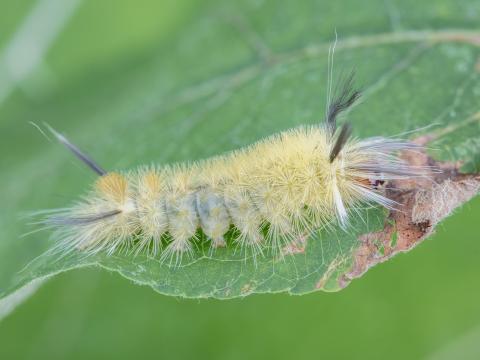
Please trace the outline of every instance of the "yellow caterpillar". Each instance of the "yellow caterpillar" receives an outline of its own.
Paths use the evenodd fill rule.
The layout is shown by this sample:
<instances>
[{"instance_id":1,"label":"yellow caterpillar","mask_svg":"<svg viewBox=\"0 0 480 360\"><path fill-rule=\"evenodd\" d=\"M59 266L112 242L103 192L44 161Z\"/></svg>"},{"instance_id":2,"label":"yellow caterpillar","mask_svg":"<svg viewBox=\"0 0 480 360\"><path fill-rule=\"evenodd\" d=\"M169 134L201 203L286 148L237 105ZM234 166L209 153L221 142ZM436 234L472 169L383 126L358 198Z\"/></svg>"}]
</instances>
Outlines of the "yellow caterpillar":
<instances>
[{"instance_id":1,"label":"yellow caterpillar","mask_svg":"<svg viewBox=\"0 0 480 360\"><path fill-rule=\"evenodd\" d=\"M206 236L212 249L223 246L236 246L255 255L269 251L278 252L282 247L293 243L313 230L337 223L346 228L349 218L365 203L377 203L390 209L395 203L384 196L378 186L393 179L421 176L424 169L411 167L395 156L395 151L417 148L414 144L400 140L378 137L359 141L351 137L348 123L337 130L336 121L338 114L353 104L359 98L359 92L352 90L352 76L344 82L339 95L328 107L325 123L317 126L304 126L276 134L247 147L227 154L191 164L180 164L156 168L143 168L127 172L106 172L63 136L51 129L55 136L79 158L100 175L90 194L74 206L51 214L44 220L47 226L55 228L60 248L64 251L80 250L89 253L104 251L111 254L125 247L136 252L151 251L155 256L159 251L161 259L181 260L182 256L194 252L195 239L202 233ZM224 238L229 231L234 241L227 243Z\"/></svg>"}]
</instances>

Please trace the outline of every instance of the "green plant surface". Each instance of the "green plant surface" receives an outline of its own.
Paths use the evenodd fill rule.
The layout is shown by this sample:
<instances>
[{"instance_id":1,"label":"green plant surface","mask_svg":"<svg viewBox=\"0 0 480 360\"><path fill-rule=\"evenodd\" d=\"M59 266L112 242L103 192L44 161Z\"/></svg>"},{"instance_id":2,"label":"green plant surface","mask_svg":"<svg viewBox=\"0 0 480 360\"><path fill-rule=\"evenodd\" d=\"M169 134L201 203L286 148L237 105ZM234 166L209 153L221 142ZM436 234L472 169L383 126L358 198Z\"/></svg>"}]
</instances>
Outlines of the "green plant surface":
<instances>
[{"instance_id":1,"label":"green plant surface","mask_svg":"<svg viewBox=\"0 0 480 360\"><path fill-rule=\"evenodd\" d=\"M111 19L104 40L95 40L86 22L96 23L88 2L82 5L44 60L51 75L31 76L23 81L0 108L1 198L5 205L0 210L0 298L5 296L31 281L79 267L98 266L116 272L138 284L146 285L163 294L199 298L209 297L228 298L257 293L287 292L300 295L318 289L333 291L342 288L340 278L352 268L360 235L383 229L386 213L380 209L365 211L363 219L354 219L351 231L320 232L309 239L306 251L278 261L267 256L255 265L230 249L220 249L212 256L200 252L177 268L171 268L154 258L119 254L86 258L79 253L69 257L40 256L51 246L48 232L37 232L25 237L19 237L33 229L19 213L40 209L64 207L88 189L94 178L61 148L45 140L28 122L46 122L65 133L108 169L127 169L143 164L198 160L246 145L273 133L302 124L315 124L321 121L325 106L328 50L334 39L334 28L339 35L334 64L339 69L356 69L358 83L364 88L364 99L348 115L358 137L381 135L389 136L414 130L413 136L434 134L431 155L437 160L465 162L471 168L477 168L479 123L479 37L480 4L467 1L400 2L396 4L379 1L360 2L343 0L335 2L312 1L296 2L212 1L200 4L184 4L185 9L172 11L169 23L161 28L146 25L118 45L102 46L123 30L116 21L129 17L128 6L123 7L125 14ZM162 14L162 6L150 4L152 13ZM162 32L155 42L151 32Z\"/></svg>"}]
</instances>

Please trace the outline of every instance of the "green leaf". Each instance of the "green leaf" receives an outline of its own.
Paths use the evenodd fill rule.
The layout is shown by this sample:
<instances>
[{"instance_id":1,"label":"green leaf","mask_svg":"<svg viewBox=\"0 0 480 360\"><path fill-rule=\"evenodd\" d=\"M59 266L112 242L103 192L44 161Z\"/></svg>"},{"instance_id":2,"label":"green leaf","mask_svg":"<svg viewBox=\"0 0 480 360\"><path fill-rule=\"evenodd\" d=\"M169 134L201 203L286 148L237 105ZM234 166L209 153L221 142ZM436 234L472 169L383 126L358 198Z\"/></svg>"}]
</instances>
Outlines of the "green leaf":
<instances>
[{"instance_id":1,"label":"green leaf","mask_svg":"<svg viewBox=\"0 0 480 360\"><path fill-rule=\"evenodd\" d=\"M463 193L437 216L419 220L413 228L405 218L388 216L382 209L366 210L362 219L355 219L349 231L319 232L306 241L306 249L291 249L295 253L282 260L265 257L255 264L229 249L220 249L212 256L199 252L179 268L172 268L144 255L135 257L120 254L85 258L81 253L65 258L41 255L51 246L48 232L37 232L25 237L20 236L34 229L19 215L27 211L66 206L87 190L94 178L58 145L47 142L28 122L46 121L66 134L108 169L128 169L142 164L197 160L244 146L276 132L302 124L315 124L321 121L325 106L328 50L334 39L335 28L339 35L335 56L335 69L356 70L358 83L364 88L364 100L348 114L357 136L389 136L410 131L409 137L427 136L430 156L441 162L462 162L464 171L474 172L479 170L480 90L480 5L469 1L400 2L393 7L380 0L366 4L351 0L338 1L266 2L244 1L228 4L218 0L201 7L189 7L174 21L159 43L149 40L140 44L133 36L131 51L115 49L100 54L93 45L85 56L72 56L71 51L90 39L91 35L80 35L85 23L76 18L75 31L66 29L42 64L58 77L46 82L44 69L39 69L20 81L0 109L1 188L0 297L4 297L34 280L83 266L100 266L162 293L176 296L230 298L256 293L287 291L298 295L316 290L335 291L345 287L353 278L361 276L369 267L413 246L430 234L437 222L478 191L478 182L471 176L467 185L457 175L457 163L443 179L459 188L451 194ZM441 189L423 189L419 186L420 195L434 200ZM87 70L94 64L96 71ZM407 240L413 230L413 240Z\"/></svg>"}]
</instances>

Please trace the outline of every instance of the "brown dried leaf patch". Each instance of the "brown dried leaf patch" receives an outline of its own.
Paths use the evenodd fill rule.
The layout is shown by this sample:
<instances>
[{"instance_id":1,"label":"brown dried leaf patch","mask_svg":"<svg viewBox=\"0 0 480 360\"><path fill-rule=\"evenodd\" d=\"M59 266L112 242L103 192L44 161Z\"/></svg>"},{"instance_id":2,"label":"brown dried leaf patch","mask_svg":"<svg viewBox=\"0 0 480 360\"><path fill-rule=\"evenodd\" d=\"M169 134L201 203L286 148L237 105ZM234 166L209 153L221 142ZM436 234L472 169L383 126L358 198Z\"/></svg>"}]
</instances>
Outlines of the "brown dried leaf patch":
<instances>
[{"instance_id":1,"label":"brown dried leaf patch","mask_svg":"<svg viewBox=\"0 0 480 360\"><path fill-rule=\"evenodd\" d=\"M480 191L480 174L463 174L459 172L460 163L436 162L424 152L414 151L405 151L400 156L411 165L425 166L427 165L442 171L431 171L428 177L410 180L399 180L391 182L387 191L387 196L400 204L397 209L390 212L381 231L364 234L359 237L361 244L355 251L353 257L353 264L350 270L339 278L339 286L342 288L348 285L350 281L361 276L370 268L389 259L398 253L408 251L417 245L434 232L435 227L440 221L448 216L458 207L465 203ZM428 136L418 138L415 142L424 145L431 140Z\"/></svg>"}]
</instances>

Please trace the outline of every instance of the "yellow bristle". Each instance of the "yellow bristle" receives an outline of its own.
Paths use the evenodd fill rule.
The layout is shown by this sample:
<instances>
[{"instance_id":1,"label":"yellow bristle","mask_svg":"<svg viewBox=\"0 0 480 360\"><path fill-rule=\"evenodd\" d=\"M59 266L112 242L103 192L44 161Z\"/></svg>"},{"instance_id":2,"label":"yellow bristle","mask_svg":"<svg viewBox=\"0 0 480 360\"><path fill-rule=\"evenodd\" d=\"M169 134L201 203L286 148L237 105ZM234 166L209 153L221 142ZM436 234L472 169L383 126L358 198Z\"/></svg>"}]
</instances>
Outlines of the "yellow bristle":
<instances>
[{"instance_id":1,"label":"yellow bristle","mask_svg":"<svg viewBox=\"0 0 480 360\"><path fill-rule=\"evenodd\" d=\"M125 202L127 195L128 184L127 180L124 176L117 173L112 172L105 175L101 177L96 181L95 186L98 192L103 196L117 203L121 204Z\"/></svg>"}]
</instances>

